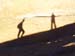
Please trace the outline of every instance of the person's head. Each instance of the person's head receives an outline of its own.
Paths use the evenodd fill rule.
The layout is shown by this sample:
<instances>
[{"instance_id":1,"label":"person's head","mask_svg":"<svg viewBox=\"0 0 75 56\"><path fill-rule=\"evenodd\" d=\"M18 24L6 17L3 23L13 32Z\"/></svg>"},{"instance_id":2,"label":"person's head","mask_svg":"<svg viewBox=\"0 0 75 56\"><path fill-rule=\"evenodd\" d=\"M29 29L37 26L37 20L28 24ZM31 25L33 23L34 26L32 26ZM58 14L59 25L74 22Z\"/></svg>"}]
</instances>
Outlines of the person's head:
<instances>
[{"instance_id":1,"label":"person's head","mask_svg":"<svg viewBox=\"0 0 75 56\"><path fill-rule=\"evenodd\" d=\"M22 21L23 23L25 21L25 17Z\"/></svg>"},{"instance_id":2,"label":"person's head","mask_svg":"<svg viewBox=\"0 0 75 56\"><path fill-rule=\"evenodd\" d=\"M54 15L54 13L51 14Z\"/></svg>"},{"instance_id":3,"label":"person's head","mask_svg":"<svg viewBox=\"0 0 75 56\"><path fill-rule=\"evenodd\" d=\"M55 15L53 12L52 14L53 18Z\"/></svg>"}]
</instances>

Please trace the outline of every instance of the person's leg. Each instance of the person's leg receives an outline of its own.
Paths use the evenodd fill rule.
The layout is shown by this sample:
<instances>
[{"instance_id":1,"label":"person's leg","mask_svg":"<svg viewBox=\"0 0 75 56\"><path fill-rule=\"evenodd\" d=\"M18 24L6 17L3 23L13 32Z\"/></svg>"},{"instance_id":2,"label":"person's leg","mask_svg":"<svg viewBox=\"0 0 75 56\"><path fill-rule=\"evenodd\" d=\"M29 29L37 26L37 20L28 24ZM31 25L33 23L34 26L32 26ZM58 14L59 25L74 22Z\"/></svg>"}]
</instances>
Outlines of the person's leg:
<instances>
[{"instance_id":1,"label":"person's leg","mask_svg":"<svg viewBox=\"0 0 75 56\"><path fill-rule=\"evenodd\" d=\"M56 30L56 23L54 21L54 26Z\"/></svg>"},{"instance_id":2,"label":"person's leg","mask_svg":"<svg viewBox=\"0 0 75 56\"><path fill-rule=\"evenodd\" d=\"M22 32L21 36L22 38L25 32L22 28Z\"/></svg>"},{"instance_id":3,"label":"person's leg","mask_svg":"<svg viewBox=\"0 0 75 56\"><path fill-rule=\"evenodd\" d=\"M21 31L22 30L19 30L17 38L18 37L19 38Z\"/></svg>"},{"instance_id":4,"label":"person's leg","mask_svg":"<svg viewBox=\"0 0 75 56\"><path fill-rule=\"evenodd\" d=\"M51 22L51 31L53 28L53 22Z\"/></svg>"}]
</instances>

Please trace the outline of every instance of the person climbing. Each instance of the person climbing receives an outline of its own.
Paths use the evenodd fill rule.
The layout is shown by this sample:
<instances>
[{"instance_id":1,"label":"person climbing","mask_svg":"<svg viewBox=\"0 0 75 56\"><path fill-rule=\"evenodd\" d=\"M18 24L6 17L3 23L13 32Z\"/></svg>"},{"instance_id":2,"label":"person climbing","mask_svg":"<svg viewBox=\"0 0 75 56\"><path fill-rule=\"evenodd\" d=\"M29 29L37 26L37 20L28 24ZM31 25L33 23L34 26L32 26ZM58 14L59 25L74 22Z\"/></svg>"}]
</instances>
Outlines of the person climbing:
<instances>
[{"instance_id":1,"label":"person climbing","mask_svg":"<svg viewBox=\"0 0 75 56\"><path fill-rule=\"evenodd\" d=\"M23 28L23 24L25 20L23 19L17 26L18 30L19 28L18 37L17 35L18 38L23 37L23 36L25 32Z\"/></svg>"}]
</instances>

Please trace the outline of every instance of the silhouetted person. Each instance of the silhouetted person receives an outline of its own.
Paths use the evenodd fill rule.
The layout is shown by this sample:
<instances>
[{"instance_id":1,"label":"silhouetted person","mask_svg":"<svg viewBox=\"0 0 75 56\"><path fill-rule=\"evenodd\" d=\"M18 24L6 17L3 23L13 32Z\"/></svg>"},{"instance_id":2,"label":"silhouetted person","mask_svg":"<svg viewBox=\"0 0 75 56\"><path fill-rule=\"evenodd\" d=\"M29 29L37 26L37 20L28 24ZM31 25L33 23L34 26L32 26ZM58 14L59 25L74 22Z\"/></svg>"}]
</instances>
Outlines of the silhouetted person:
<instances>
[{"instance_id":1,"label":"silhouetted person","mask_svg":"<svg viewBox=\"0 0 75 56\"><path fill-rule=\"evenodd\" d=\"M23 36L25 32L23 28L24 18L17 26L18 30L19 28L18 36L16 37L20 38L18 37L23 37Z\"/></svg>"},{"instance_id":2,"label":"silhouetted person","mask_svg":"<svg viewBox=\"0 0 75 56\"><path fill-rule=\"evenodd\" d=\"M56 28L55 17L54 13L52 13L51 18L51 29L53 29L53 27Z\"/></svg>"}]
</instances>

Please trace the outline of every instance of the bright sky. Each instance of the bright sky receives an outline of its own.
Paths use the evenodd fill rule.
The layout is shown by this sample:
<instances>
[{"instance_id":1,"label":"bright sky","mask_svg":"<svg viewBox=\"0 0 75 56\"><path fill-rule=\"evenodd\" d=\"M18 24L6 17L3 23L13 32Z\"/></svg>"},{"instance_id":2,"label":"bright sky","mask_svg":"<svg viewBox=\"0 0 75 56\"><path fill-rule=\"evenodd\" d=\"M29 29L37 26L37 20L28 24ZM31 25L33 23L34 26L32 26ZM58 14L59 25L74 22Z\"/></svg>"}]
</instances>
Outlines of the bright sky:
<instances>
[{"instance_id":1,"label":"bright sky","mask_svg":"<svg viewBox=\"0 0 75 56\"><path fill-rule=\"evenodd\" d=\"M11 14L14 16L23 14L27 14L30 13L28 14L32 13L36 14L34 13L40 13L38 14L43 13L57 12L61 12L61 13L65 11L65 13L74 12L75 8L74 4L75 6L75 0L58 0L60 1L56 0L0 0L0 12L4 13L2 12L3 10L5 14L6 11L6 13L9 12L11 16Z\"/></svg>"}]
</instances>

